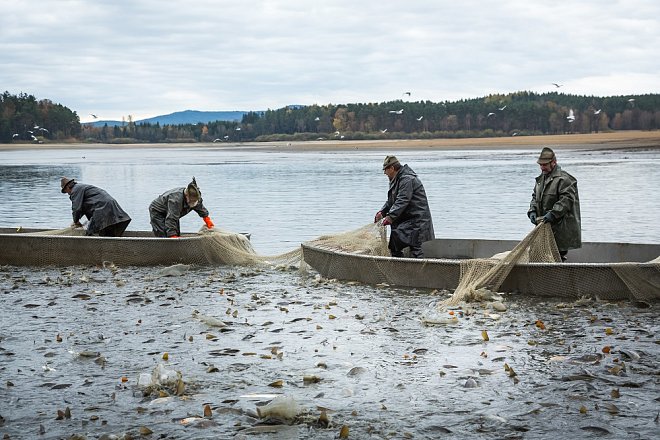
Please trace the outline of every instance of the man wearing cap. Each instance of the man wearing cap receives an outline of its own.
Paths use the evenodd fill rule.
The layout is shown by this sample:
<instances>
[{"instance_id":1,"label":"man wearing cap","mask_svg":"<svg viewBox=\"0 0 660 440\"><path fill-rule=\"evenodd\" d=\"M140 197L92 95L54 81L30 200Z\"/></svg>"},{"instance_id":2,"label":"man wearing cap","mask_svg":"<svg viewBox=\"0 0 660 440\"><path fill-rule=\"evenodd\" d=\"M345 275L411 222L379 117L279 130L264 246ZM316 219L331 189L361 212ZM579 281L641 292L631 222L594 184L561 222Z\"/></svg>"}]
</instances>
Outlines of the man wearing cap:
<instances>
[{"instance_id":1,"label":"man wearing cap","mask_svg":"<svg viewBox=\"0 0 660 440\"><path fill-rule=\"evenodd\" d=\"M61 192L68 194L72 204L73 226L78 227L82 227L80 220L83 215L87 217L88 221L86 233L87 236L95 235L113 237L121 237L131 220L127 213L122 209L115 199L108 194L105 190L92 185L79 183L67 177L61 177Z\"/></svg>"},{"instance_id":2,"label":"man wearing cap","mask_svg":"<svg viewBox=\"0 0 660 440\"><path fill-rule=\"evenodd\" d=\"M386 156L383 165L383 172L387 175L389 182L388 198L381 210L376 213L374 223L382 220L382 224L391 226L389 247L392 257L404 257L403 250L410 247L410 256L416 258L423 258L422 243L435 238L431 214L424 188L416 174L407 164L402 166L396 156Z\"/></svg>"},{"instance_id":3,"label":"man wearing cap","mask_svg":"<svg viewBox=\"0 0 660 440\"><path fill-rule=\"evenodd\" d=\"M565 261L568 250L581 248L581 225L580 206L577 181L573 176L562 170L557 163L554 151L550 148L544 146L537 161L542 173L536 178L536 182L527 214L531 222L535 225L541 222L550 223L552 228L556 243L563 261Z\"/></svg>"},{"instance_id":4,"label":"man wearing cap","mask_svg":"<svg viewBox=\"0 0 660 440\"><path fill-rule=\"evenodd\" d=\"M201 192L197 185L194 177L187 187L176 188L168 191L162 194L152 201L149 207L150 219L153 232L156 237L161 237L178 238L180 235L180 218L186 215L193 210L202 218L209 230L215 227L209 216L209 213L202 203Z\"/></svg>"}]
</instances>

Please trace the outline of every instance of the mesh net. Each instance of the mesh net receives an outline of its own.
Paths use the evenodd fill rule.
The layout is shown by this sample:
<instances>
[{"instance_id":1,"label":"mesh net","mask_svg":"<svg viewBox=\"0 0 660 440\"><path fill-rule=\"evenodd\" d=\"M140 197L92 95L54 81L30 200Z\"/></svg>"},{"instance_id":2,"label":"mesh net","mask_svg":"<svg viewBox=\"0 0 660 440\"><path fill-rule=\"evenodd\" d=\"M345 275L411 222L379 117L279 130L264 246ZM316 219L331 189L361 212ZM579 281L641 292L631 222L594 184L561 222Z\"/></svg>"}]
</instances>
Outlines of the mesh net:
<instances>
[{"instance_id":1,"label":"mesh net","mask_svg":"<svg viewBox=\"0 0 660 440\"><path fill-rule=\"evenodd\" d=\"M534 228L527 236L510 251L500 254L488 259L472 259L460 261L460 279L459 284L451 297L441 302L439 307L453 306L462 302L480 299L483 295L483 289L493 292L498 290L516 264L532 262L560 262L560 255L550 225L543 222Z\"/></svg>"}]
</instances>

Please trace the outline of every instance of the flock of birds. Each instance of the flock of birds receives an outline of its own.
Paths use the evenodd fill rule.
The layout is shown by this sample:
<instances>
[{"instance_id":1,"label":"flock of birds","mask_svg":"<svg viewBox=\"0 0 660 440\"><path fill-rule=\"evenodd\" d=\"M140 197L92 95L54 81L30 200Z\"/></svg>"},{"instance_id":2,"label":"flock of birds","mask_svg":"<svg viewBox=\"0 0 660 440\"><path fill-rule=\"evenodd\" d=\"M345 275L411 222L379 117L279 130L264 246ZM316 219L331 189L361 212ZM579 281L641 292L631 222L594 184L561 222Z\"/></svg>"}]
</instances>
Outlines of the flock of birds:
<instances>
[{"instance_id":1,"label":"flock of birds","mask_svg":"<svg viewBox=\"0 0 660 440\"><path fill-rule=\"evenodd\" d=\"M576 118L574 114L574 110L570 108L569 114L566 118L569 123L574 122ZM389 110L388 114L401 115L404 113L404 109L402 108L398 110ZM215 142L220 142L229 140L229 136L226 135L222 138L217 138L212 141ZM494 112L489 112L486 117L487 119L498 115ZM345 137L338 131L336 131L334 136L342 139ZM556 89L563 87L563 84L555 83L551 83ZM35 126L34 129L48 132L48 130L39 126ZM498 111L503 111L507 108L507 104L497 108ZM28 131L34 141L38 140L34 135L34 131ZM601 113L602 109L592 111L594 115L598 115ZM634 106L635 98L631 98L627 101ZM379 130L382 134L386 133L389 130L387 128ZM420 122L425 117L421 115L415 119ZM402 94L411 97L411 91L407 91ZM98 119L97 114L90 114L94 119ZM317 122L321 120L318 116L313 119ZM242 127L236 127L235 130L240 131ZM13 138L19 137L19 134L14 134ZM518 133L514 131L513 136L516 136ZM324 138L319 138L320 140Z\"/></svg>"}]
</instances>

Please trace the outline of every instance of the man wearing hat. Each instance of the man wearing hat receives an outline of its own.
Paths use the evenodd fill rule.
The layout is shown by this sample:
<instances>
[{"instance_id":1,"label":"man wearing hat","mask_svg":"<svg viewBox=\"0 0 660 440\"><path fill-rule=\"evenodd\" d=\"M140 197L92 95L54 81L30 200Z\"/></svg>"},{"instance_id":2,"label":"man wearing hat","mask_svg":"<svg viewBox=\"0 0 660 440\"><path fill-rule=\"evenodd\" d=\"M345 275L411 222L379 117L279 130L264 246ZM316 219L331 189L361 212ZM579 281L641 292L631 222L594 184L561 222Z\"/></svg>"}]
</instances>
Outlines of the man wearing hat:
<instances>
[{"instance_id":1,"label":"man wearing hat","mask_svg":"<svg viewBox=\"0 0 660 440\"><path fill-rule=\"evenodd\" d=\"M383 165L383 172L387 175L389 182L388 198L381 210L376 213L374 223L382 220L382 224L391 226L389 246L392 257L403 257L404 248L410 248L410 256L416 258L423 258L422 243L435 238L433 224L430 210L424 187L414 171L407 164L402 166L396 156L386 156Z\"/></svg>"},{"instance_id":2,"label":"man wearing hat","mask_svg":"<svg viewBox=\"0 0 660 440\"><path fill-rule=\"evenodd\" d=\"M123 210L114 198L109 195L106 191L93 185L78 183L73 179L66 177L61 177L61 192L68 194L72 204L73 226L82 227L80 220L84 214L88 220L86 235L95 235L113 237L121 237L131 220L127 213Z\"/></svg>"},{"instance_id":3,"label":"man wearing hat","mask_svg":"<svg viewBox=\"0 0 660 440\"><path fill-rule=\"evenodd\" d=\"M168 191L162 194L152 201L149 207L150 218L153 232L156 237L161 237L178 238L180 235L180 218L186 215L193 210L202 218L209 230L215 227L209 216L209 213L202 203L201 192L197 185L194 177L187 187L176 188Z\"/></svg>"},{"instance_id":4,"label":"man wearing hat","mask_svg":"<svg viewBox=\"0 0 660 440\"><path fill-rule=\"evenodd\" d=\"M541 222L550 223L562 260L565 261L568 250L581 248L581 225L580 206L577 181L573 176L562 170L557 163L554 151L548 147L544 147L541 152L537 161L542 173L537 177L529 209L527 214L531 222L535 225Z\"/></svg>"}]
</instances>

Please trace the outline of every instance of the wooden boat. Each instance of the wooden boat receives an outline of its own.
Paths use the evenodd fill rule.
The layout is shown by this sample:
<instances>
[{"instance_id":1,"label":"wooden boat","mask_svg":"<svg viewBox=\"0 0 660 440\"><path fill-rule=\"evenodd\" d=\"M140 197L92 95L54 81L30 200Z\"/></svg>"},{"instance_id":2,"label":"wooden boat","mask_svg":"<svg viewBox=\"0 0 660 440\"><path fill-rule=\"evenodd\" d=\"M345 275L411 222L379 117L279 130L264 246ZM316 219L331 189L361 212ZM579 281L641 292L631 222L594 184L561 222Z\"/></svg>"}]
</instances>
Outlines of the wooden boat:
<instances>
[{"instance_id":1,"label":"wooden boat","mask_svg":"<svg viewBox=\"0 0 660 440\"><path fill-rule=\"evenodd\" d=\"M660 299L660 262L649 262L660 256L660 244L645 244L588 242L581 249L569 251L567 263L523 263L515 265L499 290L503 292L518 292L530 295L579 298L585 296L606 299L634 298L647 300ZM330 247L308 243L302 245L304 261L326 278L357 281L370 284L384 284L403 287L453 290L458 286L461 260L475 258L489 258L499 253L513 249L518 242L506 240L451 239L436 239L423 244L425 259L383 257L346 252Z\"/></svg>"},{"instance_id":2,"label":"wooden boat","mask_svg":"<svg viewBox=\"0 0 660 440\"><path fill-rule=\"evenodd\" d=\"M221 255L215 253L205 245L205 236L194 233L184 233L179 239L161 238L154 237L151 231L126 231L122 237L115 237L48 235L49 229L0 228L0 265L38 266L100 265L107 261L119 265L151 266L181 264L212 265L225 264ZM249 239L249 234L245 234Z\"/></svg>"}]
</instances>

